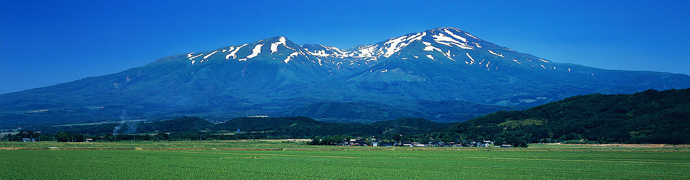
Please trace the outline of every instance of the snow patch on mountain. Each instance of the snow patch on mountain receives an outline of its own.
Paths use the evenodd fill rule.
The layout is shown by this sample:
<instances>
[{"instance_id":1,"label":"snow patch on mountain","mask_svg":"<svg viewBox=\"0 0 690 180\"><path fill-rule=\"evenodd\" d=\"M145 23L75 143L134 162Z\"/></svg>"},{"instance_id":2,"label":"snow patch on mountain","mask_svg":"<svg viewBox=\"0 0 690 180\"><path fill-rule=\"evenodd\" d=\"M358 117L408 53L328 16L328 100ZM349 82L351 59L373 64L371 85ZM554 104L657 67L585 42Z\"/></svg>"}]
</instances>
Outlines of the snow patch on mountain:
<instances>
[{"instance_id":1,"label":"snow patch on mountain","mask_svg":"<svg viewBox=\"0 0 690 180\"><path fill-rule=\"evenodd\" d=\"M403 36L395 38L393 38L388 41L384 43L384 46L388 45L388 46L385 50L385 54L382 55L385 57L389 57L395 53L399 51L411 43L418 40L421 41L422 37L426 36L426 32L421 32L423 33L419 33L409 36Z\"/></svg>"},{"instance_id":2,"label":"snow patch on mountain","mask_svg":"<svg viewBox=\"0 0 690 180\"><path fill-rule=\"evenodd\" d=\"M451 51L449 49L446 54L445 52L444 55L449 59L455 61L452 57Z\"/></svg>"},{"instance_id":3,"label":"snow patch on mountain","mask_svg":"<svg viewBox=\"0 0 690 180\"><path fill-rule=\"evenodd\" d=\"M431 45L431 43L427 42L423 42L423 43L425 46L426 47L422 50L427 51L432 51L436 50L440 52L442 52L442 50Z\"/></svg>"},{"instance_id":4,"label":"snow patch on mountain","mask_svg":"<svg viewBox=\"0 0 690 180\"><path fill-rule=\"evenodd\" d=\"M285 60L282 60L286 63L287 63L292 60L293 57L297 57L300 53L301 52L294 52L292 53L288 56L287 56Z\"/></svg>"},{"instance_id":5,"label":"snow patch on mountain","mask_svg":"<svg viewBox=\"0 0 690 180\"><path fill-rule=\"evenodd\" d=\"M249 44L244 44L240 46L236 48L236 49L226 56L226 59L229 59L230 55L231 57L232 55L233 59L237 58L236 53L243 47Z\"/></svg>"},{"instance_id":6,"label":"snow patch on mountain","mask_svg":"<svg viewBox=\"0 0 690 180\"><path fill-rule=\"evenodd\" d=\"M214 51L211 53L203 57L205 58L202 59L209 59L207 58L214 54L218 52L218 50L217 50L215 51Z\"/></svg>"},{"instance_id":7,"label":"snow patch on mountain","mask_svg":"<svg viewBox=\"0 0 690 180\"><path fill-rule=\"evenodd\" d=\"M452 57L451 51L449 50L446 52L445 52L439 48L432 46L431 43L422 41L422 42L425 46L424 51L437 51L444 55L445 56L449 59L455 61Z\"/></svg>"},{"instance_id":8,"label":"snow patch on mountain","mask_svg":"<svg viewBox=\"0 0 690 180\"><path fill-rule=\"evenodd\" d=\"M478 48L482 48L482 47L479 43L473 42L471 43L476 44L474 45Z\"/></svg>"},{"instance_id":9,"label":"snow patch on mountain","mask_svg":"<svg viewBox=\"0 0 690 180\"><path fill-rule=\"evenodd\" d=\"M257 55L261 53L261 48L263 45L264 44L259 44L255 46L252 51L252 54L251 54L246 57L242 59L239 59L239 61L247 61L245 60L253 58L257 56L259 56Z\"/></svg>"},{"instance_id":10,"label":"snow patch on mountain","mask_svg":"<svg viewBox=\"0 0 690 180\"><path fill-rule=\"evenodd\" d=\"M336 47L323 45L315 44L311 44L307 45L302 46L307 52L308 54L319 57L330 57L341 58L348 57L350 52L342 50Z\"/></svg>"},{"instance_id":11,"label":"snow patch on mountain","mask_svg":"<svg viewBox=\"0 0 690 180\"><path fill-rule=\"evenodd\" d=\"M477 40L482 40L466 32L465 33L466 35L471 37Z\"/></svg>"},{"instance_id":12,"label":"snow patch on mountain","mask_svg":"<svg viewBox=\"0 0 690 180\"><path fill-rule=\"evenodd\" d=\"M469 62L470 65L475 63L475 60L471 57L473 56L470 56L467 52L466 54L471 60L471 62Z\"/></svg>"},{"instance_id":13,"label":"snow patch on mountain","mask_svg":"<svg viewBox=\"0 0 690 180\"><path fill-rule=\"evenodd\" d=\"M379 45L369 45L367 46L361 47L356 51L351 53L350 56L358 57L362 58L367 57L374 57L376 48Z\"/></svg>"},{"instance_id":14,"label":"snow patch on mountain","mask_svg":"<svg viewBox=\"0 0 690 180\"><path fill-rule=\"evenodd\" d=\"M233 46L232 46L226 51L229 52L233 51L235 47ZM228 58L232 55L235 55L230 53L226 55L225 59L230 59ZM224 52L226 52L225 48L223 51Z\"/></svg>"},{"instance_id":15,"label":"snow patch on mountain","mask_svg":"<svg viewBox=\"0 0 690 180\"><path fill-rule=\"evenodd\" d=\"M279 41L274 43L271 43L271 54L272 54L278 51L278 48L277 47L282 44L282 45L286 46L286 41L285 37L280 36Z\"/></svg>"},{"instance_id":16,"label":"snow patch on mountain","mask_svg":"<svg viewBox=\"0 0 690 180\"><path fill-rule=\"evenodd\" d=\"M468 42L466 39L466 38L456 35L447 29L444 29L445 32L451 36L464 42Z\"/></svg>"},{"instance_id":17,"label":"snow patch on mountain","mask_svg":"<svg viewBox=\"0 0 690 180\"><path fill-rule=\"evenodd\" d=\"M505 57L501 54L498 54L490 50L487 51L494 55L501 57Z\"/></svg>"},{"instance_id":18,"label":"snow patch on mountain","mask_svg":"<svg viewBox=\"0 0 690 180\"><path fill-rule=\"evenodd\" d=\"M435 42L448 46L450 46L454 45L463 49L473 49L473 47L468 45L466 44L468 43L462 43L444 34L437 34L431 36L433 37Z\"/></svg>"},{"instance_id":19,"label":"snow patch on mountain","mask_svg":"<svg viewBox=\"0 0 690 180\"><path fill-rule=\"evenodd\" d=\"M193 56L190 55L193 53L191 53L189 54L188 55L189 60L193 60L198 57L204 54L200 54Z\"/></svg>"},{"instance_id":20,"label":"snow patch on mountain","mask_svg":"<svg viewBox=\"0 0 690 180\"><path fill-rule=\"evenodd\" d=\"M426 55L426 57L428 57L430 59L435 60L433 56L431 55Z\"/></svg>"},{"instance_id":21,"label":"snow patch on mountain","mask_svg":"<svg viewBox=\"0 0 690 180\"><path fill-rule=\"evenodd\" d=\"M400 36L402 37L394 38L383 44L385 45L389 45L387 49L386 47L386 53L382 56L386 57L389 57L396 52L401 49L398 45L400 43L404 40L402 39L408 38L405 36Z\"/></svg>"},{"instance_id":22,"label":"snow patch on mountain","mask_svg":"<svg viewBox=\"0 0 690 180\"><path fill-rule=\"evenodd\" d=\"M312 55L322 57L327 57L333 55L331 54L326 53L326 51L324 50L318 50L314 52L309 53Z\"/></svg>"}]
</instances>

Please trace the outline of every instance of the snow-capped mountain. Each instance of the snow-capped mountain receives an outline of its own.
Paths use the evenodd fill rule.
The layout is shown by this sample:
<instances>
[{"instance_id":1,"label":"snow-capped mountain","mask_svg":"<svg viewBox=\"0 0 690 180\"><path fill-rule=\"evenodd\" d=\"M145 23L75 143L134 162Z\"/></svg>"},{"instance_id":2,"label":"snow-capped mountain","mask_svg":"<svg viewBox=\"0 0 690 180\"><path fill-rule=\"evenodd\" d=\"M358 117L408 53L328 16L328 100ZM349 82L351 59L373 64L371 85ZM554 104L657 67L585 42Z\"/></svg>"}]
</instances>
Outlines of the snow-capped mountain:
<instances>
[{"instance_id":1,"label":"snow-capped mountain","mask_svg":"<svg viewBox=\"0 0 690 180\"><path fill-rule=\"evenodd\" d=\"M282 36L200 52L190 52L162 58L142 67L137 67L118 73L2 95L0 95L0 126L24 126L34 124L55 124L99 121L118 118L124 110L133 118L154 119L182 116L203 116L211 118L239 117L248 114L267 114L273 116L306 116L322 119L333 118L346 121L350 119L377 121L406 116L426 118L436 121L461 121L498 110L534 106L576 95L599 93L613 94L638 92L649 89L680 89L690 87L690 76L679 74L607 70L571 64L558 63L496 45L457 28L448 27L432 29L391 38L378 43L345 49L319 44L299 45ZM337 112L340 107L349 107L348 113Z\"/></svg>"},{"instance_id":2,"label":"snow-capped mountain","mask_svg":"<svg viewBox=\"0 0 690 180\"><path fill-rule=\"evenodd\" d=\"M190 65L200 64L214 60L219 60L236 61L240 62L245 61L274 61L274 62L287 64L292 61L294 62L315 65L320 65L317 58L316 58L309 52L303 49L298 45L288 40L286 37L280 36L261 40L249 44L235 45L205 52L192 52L187 54L183 59L188 60ZM170 59L171 57L166 58Z\"/></svg>"},{"instance_id":3,"label":"snow-capped mountain","mask_svg":"<svg viewBox=\"0 0 690 180\"><path fill-rule=\"evenodd\" d=\"M451 27L445 28L437 28L417 33L413 33L389 39L375 44L358 46L347 50L344 50L331 46L307 44L303 47L309 50L312 55L317 55L323 57L336 57L340 58L347 57L370 59L374 60L384 58L399 57L400 51L404 49L409 45L415 42L424 44L421 50L428 51L436 51L448 57L453 55L442 49L455 48L466 49L471 50L484 48L488 51L497 49L513 51L507 48L498 46L492 43L484 41L462 30ZM449 48L437 48L445 46ZM493 53L498 56L502 55Z\"/></svg>"},{"instance_id":4,"label":"snow-capped mountain","mask_svg":"<svg viewBox=\"0 0 690 180\"><path fill-rule=\"evenodd\" d=\"M417 33L413 33L389 39L386 41L371 45L360 46L348 53L349 56L356 57L377 59L395 57L400 57L400 51L404 49L411 44L416 42L424 44L423 49L425 51L437 51L452 60L453 55L446 51L449 48L456 48L472 50L480 48L491 49L502 49L509 50L509 49L497 46L491 43L483 41L480 39L466 32L456 28L449 27L447 28L437 28ZM442 49L437 47L444 47L448 47Z\"/></svg>"}]
</instances>

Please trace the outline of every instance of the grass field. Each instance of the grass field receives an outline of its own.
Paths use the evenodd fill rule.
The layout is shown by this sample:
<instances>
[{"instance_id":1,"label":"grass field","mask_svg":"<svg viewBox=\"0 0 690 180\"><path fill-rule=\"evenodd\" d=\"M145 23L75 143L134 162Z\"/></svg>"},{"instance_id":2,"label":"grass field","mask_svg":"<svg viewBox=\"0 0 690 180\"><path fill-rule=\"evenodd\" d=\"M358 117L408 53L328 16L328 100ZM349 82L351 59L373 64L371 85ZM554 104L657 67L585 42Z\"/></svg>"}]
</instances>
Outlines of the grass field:
<instances>
[{"instance_id":1,"label":"grass field","mask_svg":"<svg viewBox=\"0 0 690 180\"><path fill-rule=\"evenodd\" d=\"M298 141L283 141L212 141L190 142L146 142L66 143L45 142L39 143L0 143L0 179L471 179L499 178L504 179L690 179L690 152L686 146L668 147L586 146L578 145L532 145L528 148L371 148L320 146L307 146Z\"/></svg>"}]
</instances>

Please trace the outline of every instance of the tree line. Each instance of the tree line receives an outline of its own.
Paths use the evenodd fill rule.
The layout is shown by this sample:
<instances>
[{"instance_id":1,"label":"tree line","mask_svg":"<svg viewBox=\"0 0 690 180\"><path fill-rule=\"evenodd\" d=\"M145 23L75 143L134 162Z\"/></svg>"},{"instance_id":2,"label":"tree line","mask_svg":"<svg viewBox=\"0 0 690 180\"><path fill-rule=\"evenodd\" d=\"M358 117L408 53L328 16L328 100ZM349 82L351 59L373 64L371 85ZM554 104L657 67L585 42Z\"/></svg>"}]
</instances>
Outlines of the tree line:
<instances>
[{"instance_id":1,"label":"tree line","mask_svg":"<svg viewBox=\"0 0 690 180\"><path fill-rule=\"evenodd\" d=\"M237 118L218 124L213 124L203 119L195 117L183 117L165 121L148 122L139 124L132 134L110 132L118 124L111 124L77 127L71 127L62 131L41 134L29 131L3 137L6 141L19 141L23 138L32 137L39 137L43 140L68 141L82 141L88 138L98 141L143 140L194 140L271 139L302 138L307 139L318 139L315 144L333 144L333 142L354 137L374 138L380 141L389 142L411 141L416 142L434 141L457 142L479 140L493 140L497 144L510 144L517 147L526 147L528 143L547 143L552 142L575 143L664 143L679 144L690 143L690 89L660 91L650 90L629 95L609 95L597 94L577 96L531 108L523 111L500 111L460 123L450 124L443 124L417 118L403 118L366 124L354 123L350 124L321 122L305 117L259 118ZM123 133L132 129L121 129Z\"/></svg>"}]
</instances>

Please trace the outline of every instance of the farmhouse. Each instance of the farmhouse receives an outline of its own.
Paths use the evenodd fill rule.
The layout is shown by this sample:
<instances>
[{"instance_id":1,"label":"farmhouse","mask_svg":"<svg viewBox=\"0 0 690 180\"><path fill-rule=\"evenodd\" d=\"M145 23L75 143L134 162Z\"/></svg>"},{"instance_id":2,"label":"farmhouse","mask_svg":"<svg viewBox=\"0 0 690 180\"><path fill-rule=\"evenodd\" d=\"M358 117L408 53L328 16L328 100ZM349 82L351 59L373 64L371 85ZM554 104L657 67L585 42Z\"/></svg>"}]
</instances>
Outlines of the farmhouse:
<instances>
[{"instance_id":1,"label":"farmhouse","mask_svg":"<svg viewBox=\"0 0 690 180\"><path fill-rule=\"evenodd\" d=\"M403 142L399 144L399 146L410 147L414 147L413 143L411 142Z\"/></svg>"}]
</instances>

